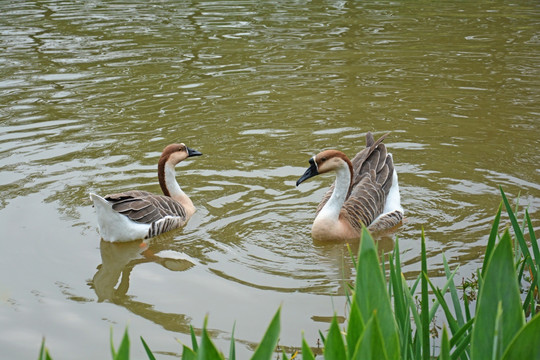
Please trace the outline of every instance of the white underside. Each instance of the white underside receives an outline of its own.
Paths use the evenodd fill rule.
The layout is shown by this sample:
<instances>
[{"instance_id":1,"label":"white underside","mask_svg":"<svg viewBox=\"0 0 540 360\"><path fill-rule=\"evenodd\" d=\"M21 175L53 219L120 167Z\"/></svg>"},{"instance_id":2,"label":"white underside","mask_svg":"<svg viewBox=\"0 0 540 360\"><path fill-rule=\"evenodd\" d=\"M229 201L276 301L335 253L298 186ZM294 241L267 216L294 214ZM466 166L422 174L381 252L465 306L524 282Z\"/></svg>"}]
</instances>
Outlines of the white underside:
<instances>
[{"instance_id":1,"label":"white underside","mask_svg":"<svg viewBox=\"0 0 540 360\"><path fill-rule=\"evenodd\" d=\"M403 207L401 206L398 180L398 176L395 167L393 173L392 185L389 191L385 204L383 211L372 223L374 223L381 217L387 214L392 212L397 211L404 213ZM392 156L391 153L387 155Z\"/></svg>"},{"instance_id":2,"label":"white underside","mask_svg":"<svg viewBox=\"0 0 540 360\"><path fill-rule=\"evenodd\" d=\"M97 214L99 230L101 236L105 241L114 242L123 242L136 240L145 238L147 236L150 226L149 224L143 224L134 222L127 217L119 213L112 209L112 205L106 200L100 196L92 193L89 194L94 204Z\"/></svg>"}]
</instances>

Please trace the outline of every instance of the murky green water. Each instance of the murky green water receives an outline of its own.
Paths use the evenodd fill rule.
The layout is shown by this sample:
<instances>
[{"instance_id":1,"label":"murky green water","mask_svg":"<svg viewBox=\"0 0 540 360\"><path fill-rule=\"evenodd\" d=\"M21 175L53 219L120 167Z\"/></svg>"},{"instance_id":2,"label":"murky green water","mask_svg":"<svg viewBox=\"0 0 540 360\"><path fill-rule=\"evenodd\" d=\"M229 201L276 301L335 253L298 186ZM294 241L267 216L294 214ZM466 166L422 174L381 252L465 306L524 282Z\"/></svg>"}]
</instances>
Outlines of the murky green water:
<instances>
[{"instance_id":1,"label":"murky green water","mask_svg":"<svg viewBox=\"0 0 540 360\"><path fill-rule=\"evenodd\" d=\"M399 233L406 278L413 279L419 270L419 229L425 228L432 277L441 275L443 251L451 264L462 266L458 276L467 276L480 265L491 223L500 200L497 187L502 184L509 197L527 206L538 230L540 210L540 36L538 3L426 3L321 1L273 2L250 1L180 2L166 1L0 1L0 221L2 248L0 260L0 347L7 358L35 358L43 334L54 358L109 358L108 336L111 325L118 340L127 324L132 335L134 357L144 356L137 338L142 335L156 353L172 355L181 352L175 338L189 344L188 325L200 329L206 314L218 346L225 351L234 321L239 354L246 356L262 335L277 307L282 306L281 346L299 346L303 330L309 343L316 347L319 330L325 331L332 313L345 314L344 281L354 277L344 244L315 244L308 235L316 205L332 181L331 176L318 177L296 188L294 183L307 166L307 159L324 148L338 148L352 156L364 146L365 132L392 132L385 142L395 158L407 220ZM157 192L156 161L165 144L182 141L205 155L181 164L177 172L179 182L199 209L186 228L151 240L145 249L136 244L113 245L100 242L88 192L107 193L135 188ZM378 244L386 252L393 248L393 238L382 238Z\"/></svg>"}]
</instances>

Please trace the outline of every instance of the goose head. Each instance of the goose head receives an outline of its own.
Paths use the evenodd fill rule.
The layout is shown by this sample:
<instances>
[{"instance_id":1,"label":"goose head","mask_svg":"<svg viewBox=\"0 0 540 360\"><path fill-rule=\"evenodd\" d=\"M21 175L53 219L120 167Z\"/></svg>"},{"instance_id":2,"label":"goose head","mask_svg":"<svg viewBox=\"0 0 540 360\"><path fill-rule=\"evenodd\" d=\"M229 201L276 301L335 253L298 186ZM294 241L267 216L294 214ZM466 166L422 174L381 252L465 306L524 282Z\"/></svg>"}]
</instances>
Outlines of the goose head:
<instances>
[{"instance_id":1,"label":"goose head","mask_svg":"<svg viewBox=\"0 0 540 360\"><path fill-rule=\"evenodd\" d=\"M352 165L350 161L344 153L340 151L336 150L326 150L314 156L309 160L310 166L305 172L298 180L295 185L297 186L304 181L314 176L328 172L337 170L341 168L348 168L352 174Z\"/></svg>"},{"instance_id":2,"label":"goose head","mask_svg":"<svg viewBox=\"0 0 540 360\"><path fill-rule=\"evenodd\" d=\"M183 142L179 144L171 144L165 147L160 158L160 162L166 163L174 166L189 157L198 156L204 155L202 153L196 150L187 147Z\"/></svg>"}]
</instances>

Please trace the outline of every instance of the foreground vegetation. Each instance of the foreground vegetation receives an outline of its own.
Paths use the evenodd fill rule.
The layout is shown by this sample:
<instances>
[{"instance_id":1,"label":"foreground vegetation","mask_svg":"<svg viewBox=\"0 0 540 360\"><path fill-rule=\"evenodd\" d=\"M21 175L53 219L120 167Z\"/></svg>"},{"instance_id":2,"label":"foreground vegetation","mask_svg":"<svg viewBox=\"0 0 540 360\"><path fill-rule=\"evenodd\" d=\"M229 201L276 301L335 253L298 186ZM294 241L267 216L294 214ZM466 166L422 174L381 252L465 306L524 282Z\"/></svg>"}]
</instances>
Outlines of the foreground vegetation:
<instances>
[{"instance_id":1,"label":"foreground vegetation","mask_svg":"<svg viewBox=\"0 0 540 360\"><path fill-rule=\"evenodd\" d=\"M521 227L504 193L501 188L503 203L510 220L514 235L512 239L509 228L499 234L502 204L497 211L489 238L482 268L475 277L478 295L475 308L471 310L469 296L464 296L460 299L454 279L457 269L451 271L445 259L446 284L441 289L433 285L428 276L424 234L421 235L422 246L421 273L410 287L402 275L398 240L387 264L380 262L375 244L370 234L364 228L359 254L355 261L356 279L351 289L347 327L341 328L335 315L326 335L320 334L324 344L324 358L328 360L357 359L466 359L540 359L540 317L538 306L538 279L540 275L540 252L529 214L525 210L525 218ZM192 348L183 344L182 359L225 359L224 355L216 348L207 331L205 322L199 342L191 330ZM275 356L280 330L280 310L279 308L251 359L271 359ZM434 354L430 328L436 313L441 308L445 318L438 354ZM118 349L114 348L111 331L111 349L113 360L129 359L130 340L126 331ZM301 349L302 360L316 359L304 338ZM234 330L227 359L236 360ZM52 359L42 342L39 360ZM156 359L145 341L141 338L142 344L149 359ZM532 254L527 244L525 233L529 237ZM284 352L281 359L290 359ZM430 292L435 299L429 299Z\"/></svg>"}]
</instances>

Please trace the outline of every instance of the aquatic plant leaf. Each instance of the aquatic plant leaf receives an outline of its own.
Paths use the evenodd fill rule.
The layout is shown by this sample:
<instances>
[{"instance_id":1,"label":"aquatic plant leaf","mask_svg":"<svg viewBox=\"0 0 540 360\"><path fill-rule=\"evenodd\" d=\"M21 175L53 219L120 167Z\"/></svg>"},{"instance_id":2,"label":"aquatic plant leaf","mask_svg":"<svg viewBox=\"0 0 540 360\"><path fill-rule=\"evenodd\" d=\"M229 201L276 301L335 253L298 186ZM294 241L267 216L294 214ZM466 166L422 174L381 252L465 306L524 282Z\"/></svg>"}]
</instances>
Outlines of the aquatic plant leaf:
<instances>
[{"instance_id":1,"label":"aquatic plant leaf","mask_svg":"<svg viewBox=\"0 0 540 360\"><path fill-rule=\"evenodd\" d=\"M462 358L466 359L470 359L470 343L472 335L472 331L470 331L474 323L474 319L470 319L450 340L450 345L455 346L455 350L451 354L452 360L461 359L463 352L467 354Z\"/></svg>"},{"instance_id":2,"label":"aquatic plant leaf","mask_svg":"<svg viewBox=\"0 0 540 360\"><path fill-rule=\"evenodd\" d=\"M496 241L498 233L499 226L502 209L502 204L500 202L499 207L494 220L493 223L486 248L481 274L483 279L487 268L487 264L494 248Z\"/></svg>"},{"instance_id":3,"label":"aquatic plant leaf","mask_svg":"<svg viewBox=\"0 0 540 360\"><path fill-rule=\"evenodd\" d=\"M183 344L182 358L180 359L185 360L195 360L197 359L197 355L193 350L188 347L184 345Z\"/></svg>"},{"instance_id":4,"label":"aquatic plant leaf","mask_svg":"<svg viewBox=\"0 0 540 360\"><path fill-rule=\"evenodd\" d=\"M193 328L190 324L190 334L192 342L192 348L195 353L198 351L198 345L195 333Z\"/></svg>"},{"instance_id":5,"label":"aquatic plant leaf","mask_svg":"<svg viewBox=\"0 0 540 360\"><path fill-rule=\"evenodd\" d=\"M229 351L229 356L228 360L235 360L236 358L235 340L234 337L235 325L234 323L231 335L231 339Z\"/></svg>"},{"instance_id":6,"label":"aquatic plant leaf","mask_svg":"<svg viewBox=\"0 0 540 360\"><path fill-rule=\"evenodd\" d=\"M145 341L142 336L140 338L147 355L150 360L156 360L156 359L153 354L149 347Z\"/></svg>"},{"instance_id":7,"label":"aquatic plant leaf","mask_svg":"<svg viewBox=\"0 0 540 360\"><path fill-rule=\"evenodd\" d=\"M459 300L459 298L456 287L454 281L451 281L449 289L451 296L452 302L454 307L454 311L456 315L455 319L458 325L461 327L465 324L465 321ZM446 258L443 253L443 263L446 277L449 279L451 272ZM458 269L457 267L452 275L452 277ZM453 330L451 334L454 334ZM448 313L447 316L448 318Z\"/></svg>"},{"instance_id":8,"label":"aquatic plant leaf","mask_svg":"<svg viewBox=\"0 0 540 360\"><path fill-rule=\"evenodd\" d=\"M304 336L302 336L302 360L315 360L315 357L311 349L307 343Z\"/></svg>"},{"instance_id":9,"label":"aquatic plant leaf","mask_svg":"<svg viewBox=\"0 0 540 360\"><path fill-rule=\"evenodd\" d=\"M389 273L391 290L393 291L394 312L397 323L402 335L409 332L404 332L404 328L410 323L410 319L407 302L406 294L404 293L403 284L401 280L401 267L399 251L399 242L397 237L396 239L393 253L389 259ZM403 344L403 339L401 339Z\"/></svg>"},{"instance_id":10,"label":"aquatic plant leaf","mask_svg":"<svg viewBox=\"0 0 540 360\"><path fill-rule=\"evenodd\" d=\"M200 343L197 351L196 352L198 360L223 360L224 358L210 338L207 329L207 318L205 318L204 324L201 337Z\"/></svg>"},{"instance_id":11,"label":"aquatic plant leaf","mask_svg":"<svg viewBox=\"0 0 540 360\"><path fill-rule=\"evenodd\" d=\"M271 358L276 347L279 339L280 327L280 316L281 306L277 311L272 320L261 342L256 349L251 359L254 360L265 360Z\"/></svg>"},{"instance_id":12,"label":"aquatic plant leaf","mask_svg":"<svg viewBox=\"0 0 540 360\"><path fill-rule=\"evenodd\" d=\"M537 268L540 268L540 251L537 239L535 233L534 228L532 224L530 216L527 210L526 209L525 215L527 223L530 238L531 242L531 246L533 250L534 258L535 256L535 261Z\"/></svg>"},{"instance_id":13,"label":"aquatic plant leaf","mask_svg":"<svg viewBox=\"0 0 540 360\"><path fill-rule=\"evenodd\" d=\"M438 360L450 360L450 350L451 348L448 333L446 326L443 326L443 329L441 341L441 347L439 356Z\"/></svg>"},{"instance_id":14,"label":"aquatic plant leaf","mask_svg":"<svg viewBox=\"0 0 540 360\"><path fill-rule=\"evenodd\" d=\"M477 305L476 318L472 333L471 346L471 358L476 359L492 359L497 315L499 303L501 304L501 320L504 331L500 337L502 349L506 348L515 335L523 325L525 321L520 299L518 286L514 270L511 239L507 229L493 252L486 271L484 280L480 288Z\"/></svg>"},{"instance_id":15,"label":"aquatic plant leaf","mask_svg":"<svg viewBox=\"0 0 540 360\"><path fill-rule=\"evenodd\" d=\"M448 275L447 274L447 279L445 284L441 290L440 290L444 295L453 284L453 279L459 268L456 268L453 272ZM434 318L438 309L441 304L440 300L438 297L433 304L429 312L429 317L430 323ZM431 287L432 286L431 282L428 277L428 283Z\"/></svg>"},{"instance_id":16,"label":"aquatic plant leaf","mask_svg":"<svg viewBox=\"0 0 540 360\"><path fill-rule=\"evenodd\" d=\"M41 346L40 351L38 358L38 360L52 360L52 358L49 353L47 348L45 346L45 337L44 339L43 337Z\"/></svg>"},{"instance_id":17,"label":"aquatic plant leaf","mask_svg":"<svg viewBox=\"0 0 540 360\"><path fill-rule=\"evenodd\" d=\"M431 281L429 281L430 288L431 288L443 310L447 319L448 325L450 326L451 332L455 334L459 329L459 326L457 322L454 318L446 301L444 298L443 292L438 288L433 285Z\"/></svg>"},{"instance_id":18,"label":"aquatic plant leaf","mask_svg":"<svg viewBox=\"0 0 540 360\"><path fill-rule=\"evenodd\" d=\"M532 259L531 255L518 222L514 213L504 192L501 186L500 190L506 210L511 221L512 226L516 239L520 245L520 249L524 257L528 264L531 268L535 268Z\"/></svg>"},{"instance_id":19,"label":"aquatic plant leaf","mask_svg":"<svg viewBox=\"0 0 540 360\"><path fill-rule=\"evenodd\" d=\"M346 359L346 351L345 344L337 321L337 317L338 316L334 315L331 323L329 331L327 335L324 350L324 356L325 360L337 360Z\"/></svg>"},{"instance_id":20,"label":"aquatic plant leaf","mask_svg":"<svg viewBox=\"0 0 540 360\"><path fill-rule=\"evenodd\" d=\"M422 358L425 360L430 360L430 340L429 325L431 320L429 314L428 286L427 263L427 258L425 241L424 230L422 227L421 236L421 297L421 313L422 331L420 339L421 339L422 351Z\"/></svg>"},{"instance_id":21,"label":"aquatic plant leaf","mask_svg":"<svg viewBox=\"0 0 540 360\"><path fill-rule=\"evenodd\" d=\"M346 335L347 347L352 354L357 345L364 330L364 323L357 303L356 296L353 296L353 300L350 308L350 312L348 320L347 334Z\"/></svg>"},{"instance_id":22,"label":"aquatic plant leaf","mask_svg":"<svg viewBox=\"0 0 540 360\"><path fill-rule=\"evenodd\" d=\"M537 239L535 233L528 211L526 211L525 214L526 219L532 248L535 259L534 263L536 264L536 268L532 268L531 271L533 273L533 277L531 283L531 285L528 296L526 297L531 299L529 302L524 304L526 309L529 304L531 300L532 302L534 293L538 291L540 283L540 251ZM536 308L538 307L534 306L534 300L532 305L533 313L537 312Z\"/></svg>"},{"instance_id":23,"label":"aquatic plant leaf","mask_svg":"<svg viewBox=\"0 0 540 360\"><path fill-rule=\"evenodd\" d=\"M355 288L355 293L359 309L363 319L369 319L375 311L378 318L384 346L387 351L388 359L400 359L399 334L396 321L393 313L389 296L375 245L373 239L367 229L363 227L360 249L357 264L357 272Z\"/></svg>"},{"instance_id":24,"label":"aquatic plant leaf","mask_svg":"<svg viewBox=\"0 0 540 360\"><path fill-rule=\"evenodd\" d=\"M395 317L398 328L401 347L400 353L404 356L404 354L407 354L412 334L411 331L411 318L408 299L406 292L409 290L407 285L402 280L401 263L399 245L399 239L396 237L393 253L389 256L389 286L389 293L393 290L393 300Z\"/></svg>"},{"instance_id":25,"label":"aquatic plant leaf","mask_svg":"<svg viewBox=\"0 0 540 360\"><path fill-rule=\"evenodd\" d=\"M367 360L376 359L383 360L388 359L387 353L386 353L381 331L378 322L378 313L374 311L373 315L366 324L361 338L354 351L354 353L351 359L360 360Z\"/></svg>"},{"instance_id":26,"label":"aquatic plant leaf","mask_svg":"<svg viewBox=\"0 0 540 360\"><path fill-rule=\"evenodd\" d=\"M129 360L129 348L130 344L127 327L126 328L120 345L117 352L116 349L115 351L113 340L113 331L111 327L110 338L110 344L113 360Z\"/></svg>"},{"instance_id":27,"label":"aquatic plant leaf","mask_svg":"<svg viewBox=\"0 0 540 360\"><path fill-rule=\"evenodd\" d=\"M540 312L522 328L516 335L506 350L503 356L502 360L519 359L540 359Z\"/></svg>"}]
</instances>

